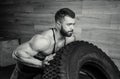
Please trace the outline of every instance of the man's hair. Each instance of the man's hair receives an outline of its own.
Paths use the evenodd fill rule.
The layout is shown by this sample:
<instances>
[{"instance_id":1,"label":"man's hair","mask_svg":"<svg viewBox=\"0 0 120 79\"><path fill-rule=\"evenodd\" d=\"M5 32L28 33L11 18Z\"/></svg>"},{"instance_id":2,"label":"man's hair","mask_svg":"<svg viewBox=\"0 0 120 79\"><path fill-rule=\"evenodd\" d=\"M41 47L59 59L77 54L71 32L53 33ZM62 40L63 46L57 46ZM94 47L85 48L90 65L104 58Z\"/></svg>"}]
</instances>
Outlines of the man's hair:
<instances>
[{"instance_id":1,"label":"man's hair","mask_svg":"<svg viewBox=\"0 0 120 79\"><path fill-rule=\"evenodd\" d=\"M68 8L63 8L59 10L58 10L55 15L55 22L60 21L66 16L68 16L72 18L75 18L75 13L71 10Z\"/></svg>"}]
</instances>

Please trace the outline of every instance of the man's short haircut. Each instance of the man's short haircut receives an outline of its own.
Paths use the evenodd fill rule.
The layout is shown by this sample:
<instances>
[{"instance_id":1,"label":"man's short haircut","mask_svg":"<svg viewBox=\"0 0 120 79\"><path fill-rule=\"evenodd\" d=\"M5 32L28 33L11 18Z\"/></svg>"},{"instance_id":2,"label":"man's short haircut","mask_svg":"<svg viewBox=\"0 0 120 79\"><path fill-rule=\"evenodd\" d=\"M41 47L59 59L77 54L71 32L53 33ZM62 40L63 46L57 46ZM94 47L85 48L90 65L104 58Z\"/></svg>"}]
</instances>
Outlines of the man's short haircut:
<instances>
[{"instance_id":1,"label":"man's short haircut","mask_svg":"<svg viewBox=\"0 0 120 79\"><path fill-rule=\"evenodd\" d=\"M59 10L58 10L55 15L55 22L59 21L63 21L61 20L66 16L68 16L72 18L75 18L75 13L71 10L68 8L63 8Z\"/></svg>"}]
</instances>

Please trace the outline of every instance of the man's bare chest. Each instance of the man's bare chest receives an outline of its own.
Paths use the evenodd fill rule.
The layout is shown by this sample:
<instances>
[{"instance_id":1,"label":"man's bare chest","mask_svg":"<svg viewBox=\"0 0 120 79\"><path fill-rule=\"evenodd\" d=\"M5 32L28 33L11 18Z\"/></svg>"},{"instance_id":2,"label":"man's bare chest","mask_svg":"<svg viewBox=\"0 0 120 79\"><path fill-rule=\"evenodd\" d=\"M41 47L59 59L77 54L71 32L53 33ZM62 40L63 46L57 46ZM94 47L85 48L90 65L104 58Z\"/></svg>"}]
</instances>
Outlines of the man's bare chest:
<instances>
[{"instance_id":1,"label":"man's bare chest","mask_svg":"<svg viewBox=\"0 0 120 79\"><path fill-rule=\"evenodd\" d=\"M45 51L41 51L37 53L34 57L40 60L45 60L43 59L47 56L55 53L59 50L64 46L64 42L58 42L58 44L57 42L55 46L55 44L50 45L50 47ZM53 51L54 50L56 51Z\"/></svg>"},{"instance_id":2,"label":"man's bare chest","mask_svg":"<svg viewBox=\"0 0 120 79\"><path fill-rule=\"evenodd\" d=\"M61 42L57 42L55 45L54 43L50 45L48 49L45 51L43 52L48 55L56 52L61 49L61 48L65 46L65 41L59 41Z\"/></svg>"}]
</instances>

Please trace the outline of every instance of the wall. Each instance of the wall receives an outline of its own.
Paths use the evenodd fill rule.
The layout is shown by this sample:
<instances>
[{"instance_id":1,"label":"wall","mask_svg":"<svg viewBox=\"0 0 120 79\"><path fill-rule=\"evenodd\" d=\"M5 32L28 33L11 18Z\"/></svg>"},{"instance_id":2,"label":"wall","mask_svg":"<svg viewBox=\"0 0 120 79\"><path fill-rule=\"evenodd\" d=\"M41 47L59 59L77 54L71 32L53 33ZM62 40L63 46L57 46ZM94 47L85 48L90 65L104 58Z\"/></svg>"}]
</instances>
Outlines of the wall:
<instances>
[{"instance_id":1,"label":"wall","mask_svg":"<svg viewBox=\"0 0 120 79\"><path fill-rule=\"evenodd\" d=\"M119 68L120 69L120 24L120 1L118 0L18 0L1 0L0 5L0 34L1 32L0 36L3 37L20 38L21 42L24 42L30 39L33 35L51 27L54 27L54 15L57 10L61 8L66 7L71 9L76 12L77 18L75 30L75 33L77 37L78 40L85 40L93 43L107 53Z\"/></svg>"},{"instance_id":2,"label":"wall","mask_svg":"<svg viewBox=\"0 0 120 79\"><path fill-rule=\"evenodd\" d=\"M10 65L15 64L16 61L12 58L12 55L13 49L14 51L19 44L17 39L8 39L10 40L6 39L8 40L0 40L0 67L4 67Z\"/></svg>"}]
</instances>

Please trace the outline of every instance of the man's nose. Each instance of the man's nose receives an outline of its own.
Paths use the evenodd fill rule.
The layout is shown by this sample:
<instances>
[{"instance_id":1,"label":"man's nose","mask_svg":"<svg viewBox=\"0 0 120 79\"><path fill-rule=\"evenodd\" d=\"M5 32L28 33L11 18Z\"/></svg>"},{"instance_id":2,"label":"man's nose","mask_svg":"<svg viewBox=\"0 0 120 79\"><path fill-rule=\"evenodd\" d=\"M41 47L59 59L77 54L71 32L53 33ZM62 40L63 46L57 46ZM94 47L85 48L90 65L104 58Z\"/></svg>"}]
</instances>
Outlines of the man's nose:
<instances>
[{"instance_id":1,"label":"man's nose","mask_svg":"<svg viewBox=\"0 0 120 79\"><path fill-rule=\"evenodd\" d=\"M74 25L71 25L70 28L72 31L74 29Z\"/></svg>"}]
</instances>

